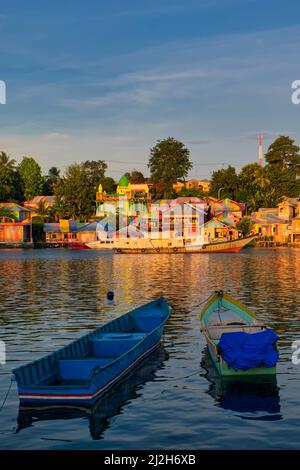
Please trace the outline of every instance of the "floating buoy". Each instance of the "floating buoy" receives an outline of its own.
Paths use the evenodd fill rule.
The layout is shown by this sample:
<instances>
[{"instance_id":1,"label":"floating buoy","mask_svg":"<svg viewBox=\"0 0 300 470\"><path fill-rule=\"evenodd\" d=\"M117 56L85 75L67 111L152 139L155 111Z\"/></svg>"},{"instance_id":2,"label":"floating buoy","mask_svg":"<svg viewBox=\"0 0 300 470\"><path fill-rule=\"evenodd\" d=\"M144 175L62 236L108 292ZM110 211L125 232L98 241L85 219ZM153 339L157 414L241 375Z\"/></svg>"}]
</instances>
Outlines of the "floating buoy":
<instances>
[{"instance_id":1,"label":"floating buoy","mask_svg":"<svg viewBox=\"0 0 300 470\"><path fill-rule=\"evenodd\" d=\"M107 294L107 300L112 301L114 300L114 292L110 291L108 291Z\"/></svg>"}]
</instances>

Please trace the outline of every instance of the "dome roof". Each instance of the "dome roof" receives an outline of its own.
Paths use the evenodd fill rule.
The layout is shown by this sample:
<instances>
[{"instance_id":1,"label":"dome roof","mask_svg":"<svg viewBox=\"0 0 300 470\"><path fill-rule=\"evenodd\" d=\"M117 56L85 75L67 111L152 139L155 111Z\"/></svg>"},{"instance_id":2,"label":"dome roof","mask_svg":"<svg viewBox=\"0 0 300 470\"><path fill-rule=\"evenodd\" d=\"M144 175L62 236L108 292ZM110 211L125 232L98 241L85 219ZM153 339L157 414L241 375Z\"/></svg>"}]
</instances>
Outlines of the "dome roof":
<instances>
[{"instance_id":1,"label":"dome roof","mask_svg":"<svg viewBox=\"0 0 300 470\"><path fill-rule=\"evenodd\" d=\"M120 179L118 185L118 186L123 187L127 187L129 185L129 181L125 175L123 175Z\"/></svg>"}]
</instances>

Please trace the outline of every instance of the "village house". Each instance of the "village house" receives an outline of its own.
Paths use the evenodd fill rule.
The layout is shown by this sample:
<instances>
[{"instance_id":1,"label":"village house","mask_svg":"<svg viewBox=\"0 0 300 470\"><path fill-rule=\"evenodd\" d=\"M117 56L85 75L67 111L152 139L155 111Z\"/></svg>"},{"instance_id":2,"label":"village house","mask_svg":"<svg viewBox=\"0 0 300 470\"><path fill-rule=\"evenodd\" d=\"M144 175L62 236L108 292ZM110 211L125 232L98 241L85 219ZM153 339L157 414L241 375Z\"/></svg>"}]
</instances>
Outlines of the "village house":
<instances>
[{"instance_id":1,"label":"village house","mask_svg":"<svg viewBox=\"0 0 300 470\"><path fill-rule=\"evenodd\" d=\"M78 220L66 220L62 219L57 223L44 223L43 230L45 234L45 240L47 243L54 244L68 243L77 241L78 224Z\"/></svg>"},{"instance_id":2,"label":"village house","mask_svg":"<svg viewBox=\"0 0 300 470\"><path fill-rule=\"evenodd\" d=\"M251 218L254 223L252 230L253 232L263 239L273 241L281 244L288 243L290 239L291 229L289 220L278 216L278 208L275 209L271 208L265 208L251 214Z\"/></svg>"},{"instance_id":3,"label":"village house","mask_svg":"<svg viewBox=\"0 0 300 470\"><path fill-rule=\"evenodd\" d=\"M31 211L15 203L9 203L0 203L0 209L3 215L0 219L0 244L18 244L31 242L32 236Z\"/></svg>"},{"instance_id":4,"label":"village house","mask_svg":"<svg viewBox=\"0 0 300 470\"><path fill-rule=\"evenodd\" d=\"M300 230L300 198L293 198L283 197L276 208L262 208L250 215L254 223L252 231L257 234L263 239L272 241L279 244L298 243Z\"/></svg>"},{"instance_id":5,"label":"village house","mask_svg":"<svg viewBox=\"0 0 300 470\"><path fill-rule=\"evenodd\" d=\"M211 243L215 241L228 240L234 240L238 239L240 235L239 231L235 227L228 223L216 217L209 221L204 224L202 231L203 238L205 243Z\"/></svg>"},{"instance_id":6,"label":"village house","mask_svg":"<svg viewBox=\"0 0 300 470\"><path fill-rule=\"evenodd\" d=\"M43 203L46 209L50 209L54 204L54 196L37 196L32 199L33 200L25 201L24 203L24 207L30 210L31 212L32 217L38 216L39 214L38 210L41 203Z\"/></svg>"},{"instance_id":7,"label":"village house","mask_svg":"<svg viewBox=\"0 0 300 470\"><path fill-rule=\"evenodd\" d=\"M300 245L300 217L295 217L292 221L292 226L291 241L293 244L297 244Z\"/></svg>"},{"instance_id":8,"label":"village house","mask_svg":"<svg viewBox=\"0 0 300 470\"><path fill-rule=\"evenodd\" d=\"M245 205L237 202L226 197L225 199L213 201L211 204L211 211L213 216L225 222L235 226L238 221L242 218L245 212Z\"/></svg>"},{"instance_id":9,"label":"village house","mask_svg":"<svg viewBox=\"0 0 300 470\"><path fill-rule=\"evenodd\" d=\"M57 223L45 223L43 228L45 235L45 242L52 244L79 243L89 243L97 240L97 234L96 230L97 226L97 222L85 223L81 223L76 220L66 220L62 219Z\"/></svg>"}]
</instances>

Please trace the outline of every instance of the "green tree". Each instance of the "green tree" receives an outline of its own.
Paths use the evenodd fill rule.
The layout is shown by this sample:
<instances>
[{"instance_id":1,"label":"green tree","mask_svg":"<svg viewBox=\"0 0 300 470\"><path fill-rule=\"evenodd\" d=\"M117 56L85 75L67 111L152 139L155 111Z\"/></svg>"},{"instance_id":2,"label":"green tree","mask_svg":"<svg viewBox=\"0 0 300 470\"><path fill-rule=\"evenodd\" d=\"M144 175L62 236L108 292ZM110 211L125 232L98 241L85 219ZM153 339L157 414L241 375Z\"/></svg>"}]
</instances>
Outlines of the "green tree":
<instances>
[{"instance_id":1,"label":"green tree","mask_svg":"<svg viewBox=\"0 0 300 470\"><path fill-rule=\"evenodd\" d=\"M102 186L104 191L105 191L108 193L113 193L116 189L116 185L117 187L115 180L111 177L104 177L101 181Z\"/></svg>"},{"instance_id":2,"label":"green tree","mask_svg":"<svg viewBox=\"0 0 300 470\"><path fill-rule=\"evenodd\" d=\"M50 168L46 177L45 176L45 180L43 192L44 195L53 195L54 191L54 187L60 179L60 170L56 167L55 166Z\"/></svg>"},{"instance_id":3,"label":"green tree","mask_svg":"<svg viewBox=\"0 0 300 470\"><path fill-rule=\"evenodd\" d=\"M106 161L98 160L96 161L92 160L88 160L82 163L83 170L84 169L89 181L89 184L93 187L94 191L95 193L97 189L102 180L104 179L106 170L108 165L104 162Z\"/></svg>"},{"instance_id":4,"label":"green tree","mask_svg":"<svg viewBox=\"0 0 300 470\"><path fill-rule=\"evenodd\" d=\"M265 159L267 163L278 168L281 168L283 172L288 169L291 169L297 172L300 172L300 162L299 147L293 143L295 141L288 136L281 135L270 145L265 155Z\"/></svg>"},{"instance_id":5,"label":"green tree","mask_svg":"<svg viewBox=\"0 0 300 470\"><path fill-rule=\"evenodd\" d=\"M145 178L142 172L139 171L134 169L133 171L125 173L126 178L130 181L129 182L133 184L142 183L144 182Z\"/></svg>"},{"instance_id":6,"label":"green tree","mask_svg":"<svg viewBox=\"0 0 300 470\"><path fill-rule=\"evenodd\" d=\"M37 208L35 212L36 212L37 216L41 219L45 220L48 218L49 214L49 209L46 204L44 200L40 200Z\"/></svg>"},{"instance_id":7,"label":"green tree","mask_svg":"<svg viewBox=\"0 0 300 470\"><path fill-rule=\"evenodd\" d=\"M230 165L225 169L221 169L213 172L211 182L209 194L214 197L219 198L229 198L235 200L237 197L239 185L239 179L236 172L235 168Z\"/></svg>"},{"instance_id":8,"label":"green tree","mask_svg":"<svg viewBox=\"0 0 300 470\"><path fill-rule=\"evenodd\" d=\"M178 141L171 137L158 142L150 151L150 156L148 166L150 168L151 178L154 183L158 183L162 179L165 184L164 196L167 197L168 195L173 193L172 186L176 181L178 179L185 178L192 167L192 164L190 160L190 151L183 143Z\"/></svg>"},{"instance_id":9,"label":"green tree","mask_svg":"<svg viewBox=\"0 0 300 470\"><path fill-rule=\"evenodd\" d=\"M10 158L3 150L0 154L0 201L7 201L14 197L14 177L15 167L16 163L15 160Z\"/></svg>"},{"instance_id":10,"label":"green tree","mask_svg":"<svg viewBox=\"0 0 300 470\"><path fill-rule=\"evenodd\" d=\"M95 193L94 189L90 183L90 175L86 170L84 164L72 164L67 169L65 177L54 187L55 203L54 211L62 218L79 219L86 222L95 211Z\"/></svg>"},{"instance_id":11,"label":"green tree","mask_svg":"<svg viewBox=\"0 0 300 470\"><path fill-rule=\"evenodd\" d=\"M238 230L242 232L243 236L247 236L250 235L254 223L252 219L248 217L243 217L238 223L237 221L236 227Z\"/></svg>"},{"instance_id":12,"label":"green tree","mask_svg":"<svg viewBox=\"0 0 300 470\"><path fill-rule=\"evenodd\" d=\"M18 171L21 177L22 182L24 190L24 195L27 201L34 197L42 194L44 183L44 179L41 173L41 169L37 162L36 162L34 158L30 157L23 157L22 161L18 168Z\"/></svg>"},{"instance_id":13,"label":"green tree","mask_svg":"<svg viewBox=\"0 0 300 470\"><path fill-rule=\"evenodd\" d=\"M189 188L183 187L176 197L193 197L204 198L207 194L208 193L204 193L201 189L195 188Z\"/></svg>"}]
</instances>

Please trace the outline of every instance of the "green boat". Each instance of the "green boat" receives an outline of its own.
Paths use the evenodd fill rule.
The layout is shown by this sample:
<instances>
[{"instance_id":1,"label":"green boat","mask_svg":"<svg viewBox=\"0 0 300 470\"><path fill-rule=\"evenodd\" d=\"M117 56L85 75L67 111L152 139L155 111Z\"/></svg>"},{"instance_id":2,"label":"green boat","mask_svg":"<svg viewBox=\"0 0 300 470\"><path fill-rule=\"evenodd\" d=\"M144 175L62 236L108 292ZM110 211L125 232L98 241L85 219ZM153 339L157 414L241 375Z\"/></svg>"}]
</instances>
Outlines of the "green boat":
<instances>
[{"instance_id":1,"label":"green boat","mask_svg":"<svg viewBox=\"0 0 300 470\"><path fill-rule=\"evenodd\" d=\"M232 333L236 332L257 333L267 330L266 326L257 320L255 314L243 304L231 297L223 291L216 291L208 300L204 306L201 313L201 331L204 335L206 339L209 353L214 365L221 376L225 378L240 377L263 376L270 376L276 374L276 366L268 367L262 365L258 367L253 367L246 370L236 370L227 364L220 353L218 346L223 333Z\"/></svg>"}]
</instances>

